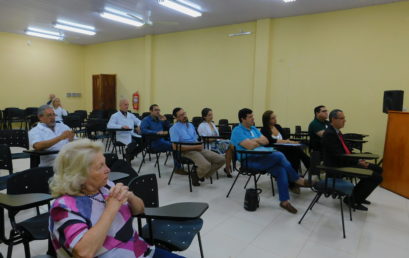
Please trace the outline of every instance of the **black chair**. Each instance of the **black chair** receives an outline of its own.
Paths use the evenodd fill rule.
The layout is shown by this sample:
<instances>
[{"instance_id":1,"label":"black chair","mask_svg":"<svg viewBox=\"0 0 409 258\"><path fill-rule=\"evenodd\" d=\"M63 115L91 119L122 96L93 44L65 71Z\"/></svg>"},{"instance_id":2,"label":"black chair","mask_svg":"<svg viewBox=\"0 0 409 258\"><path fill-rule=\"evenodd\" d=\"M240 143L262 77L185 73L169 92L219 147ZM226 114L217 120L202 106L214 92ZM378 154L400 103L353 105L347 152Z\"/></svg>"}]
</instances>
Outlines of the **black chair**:
<instances>
[{"instance_id":1,"label":"black chair","mask_svg":"<svg viewBox=\"0 0 409 258\"><path fill-rule=\"evenodd\" d=\"M286 127L284 127L283 129L282 127L283 136L282 134L283 138L284 139L289 139L291 136L291 132L290 128Z\"/></svg>"},{"instance_id":2,"label":"black chair","mask_svg":"<svg viewBox=\"0 0 409 258\"><path fill-rule=\"evenodd\" d=\"M86 131L86 137L92 140L100 140L109 139L110 135L106 133L107 124L107 120L105 119L88 119L85 127Z\"/></svg>"},{"instance_id":3,"label":"black chair","mask_svg":"<svg viewBox=\"0 0 409 258\"><path fill-rule=\"evenodd\" d=\"M364 139L366 135L364 135L356 133L345 133L347 134L343 134L343 137L346 145L352 150L352 149L356 149L360 151L362 154L363 144L367 142Z\"/></svg>"},{"instance_id":4,"label":"black chair","mask_svg":"<svg viewBox=\"0 0 409 258\"><path fill-rule=\"evenodd\" d=\"M311 154L309 176L309 180L311 183L311 175L320 175L323 171L326 177L313 184L312 189L316 194L301 218L298 223L300 224L305 216L310 209L311 211L322 195L327 198L331 197L334 199L339 199L341 215L342 226L343 234L343 238L345 238L345 230L343 210L343 198L348 196L349 203L349 207L350 219L352 222L352 213L351 208L353 201L353 194L354 185L350 182L342 178L346 177L350 177L352 173L348 173L348 170L354 170L357 168L336 168L328 167L320 165L321 160L320 157L320 153L317 151L313 151Z\"/></svg>"},{"instance_id":5,"label":"black chair","mask_svg":"<svg viewBox=\"0 0 409 258\"><path fill-rule=\"evenodd\" d=\"M221 136L225 139L230 139L232 131L232 128L227 124L220 124L218 125L219 135Z\"/></svg>"},{"instance_id":6,"label":"black chair","mask_svg":"<svg viewBox=\"0 0 409 258\"><path fill-rule=\"evenodd\" d=\"M8 170L10 175L13 173L13 169L12 156L9 145L4 144L0 144L0 169ZM4 187L3 189L5 189Z\"/></svg>"},{"instance_id":7,"label":"black chair","mask_svg":"<svg viewBox=\"0 0 409 258\"><path fill-rule=\"evenodd\" d=\"M80 136L85 134L85 131L82 127L83 124L80 115L75 113L71 113L66 116L63 116L63 123L65 124L73 130L77 136Z\"/></svg>"},{"instance_id":8,"label":"black chair","mask_svg":"<svg viewBox=\"0 0 409 258\"><path fill-rule=\"evenodd\" d=\"M124 160L120 159L117 159L117 160L113 162L110 168L112 172L121 172L129 175L129 176L125 178L118 181L118 182L122 182L125 185L129 183L129 181L138 176L138 174L129 163Z\"/></svg>"},{"instance_id":9,"label":"black chair","mask_svg":"<svg viewBox=\"0 0 409 258\"><path fill-rule=\"evenodd\" d=\"M196 129L196 131L199 126L200 124L201 123L203 122L203 118L201 117L193 117L192 119L192 123Z\"/></svg>"},{"instance_id":10,"label":"black chair","mask_svg":"<svg viewBox=\"0 0 409 258\"><path fill-rule=\"evenodd\" d=\"M84 122L88 119L87 118L88 115L86 110L76 110L72 113L78 115L80 118L82 123L86 123Z\"/></svg>"},{"instance_id":11,"label":"black chair","mask_svg":"<svg viewBox=\"0 0 409 258\"><path fill-rule=\"evenodd\" d=\"M141 118L141 120L150 115L150 112L143 112Z\"/></svg>"},{"instance_id":12,"label":"black chair","mask_svg":"<svg viewBox=\"0 0 409 258\"><path fill-rule=\"evenodd\" d=\"M10 129L6 129L4 130L0 130L0 144L5 144L10 147L19 147L27 149L29 149L29 144L28 133L26 130L18 129L8 130ZM22 152L20 153L12 153L12 159L18 159L29 158L29 154Z\"/></svg>"},{"instance_id":13,"label":"black chair","mask_svg":"<svg viewBox=\"0 0 409 258\"><path fill-rule=\"evenodd\" d=\"M238 172L233 183L226 196L226 198L228 198L239 176L242 175L248 176L248 179L244 187L246 189L247 185L252 177L253 177L254 181L254 187L257 191L257 188L258 190L257 183L261 176L267 173L267 171L249 168L248 163L248 155L264 155L269 154L272 152L260 151L235 150L234 149L233 158L233 170L235 170ZM269 174L271 183L273 197L275 194L273 180L273 176ZM237 161L237 154L240 155L240 167L238 170L236 166Z\"/></svg>"},{"instance_id":14,"label":"black chair","mask_svg":"<svg viewBox=\"0 0 409 258\"><path fill-rule=\"evenodd\" d=\"M6 126L5 128L10 129L12 129L12 124L15 123L20 123L20 128L18 129L23 129L23 125L25 125L26 119L25 112L23 109L11 107L12 108L6 108L4 111L4 115Z\"/></svg>"},{"instance_id":15,"label":"black chair","mask_svg":"<svg viewBox=\"0 0 409 258\"><path fill-rule=\"evenodd\" d=\"M174 118L172 114L164 114L164 115L171 125L174 123Z\"/></svg>"},{"instance_id":16,"label":"black chair","mask_svg":"<svg viewBox=\"0 0 409 258\"><path fill-rule=\"evenodd\" d=\"M176 161L182 166L185 171L187 171L189 182L189 188L191 193L192 191L192 173L196 173L197 168L195 164L192 160L188 158L182 157L182 153L181 148L182 150L182 145L202 145L202 142L191 143L175 142L171 142L175 145L176 149L173 150L173 156ZM168 185L170 185L172 179L176 168L174 165L170 178L168 182ZM185 170L185 167L187 167L187 170Z\"/></svg>"},{"instance_id":17,"label":"black chair","mask_svg":"<svg viewBox=\"0 0 409 258\"><path fill-rule=\"evenodd\" d=\"M105 111L103 110L95 110L91 111L91 112L88 117L88 121L90 119L105 119Z\"/></svg>"},{"instance_id":18,"label":"black chair","mask_svg":"<svg viewBox=\"0 0 409 258\"><path fill-rule=\"evenodd\" d=\"M140 113L136 113L132 112L133 115L140 120L142 119L140 115L138 114Z\"/></svg>"},{"instance_id":19,"label":"black chair","mask_svg":"<svg viewBox=\"0 0 409 258\"><path fill-rule=\"evenodd\" d=\"M48 228L49 212L41 214L39 212L38 206L36 206L37 210L37 215L21 222L17 222L15 217L20 210L9 210L9 216L12 227L9 238L7 241L8 249L8 253L7 257L11 257L13 246L20 243L23 243L26 257L30 257L30 253L29 242L35 240L42 240L49 239L49 232ZM38 193L49 194L49 189L48 181L53 175L52 167L38 167L15 173L11 175L7 182L7 194L16 195L34 193Z\"/></svg>"},{"instance_id":20,"label":"black chair","mask_svg":"<svg viewBox=\"0 0 409 258\"><path fill-rule=\"evenodd\" d=\"M204 257L200 234L200 231L203 225L203 220L200 218L187 220L183 220L176 218L173 220L169 219L165 220L159 219L151 219L147 218L148 223L142 229L141 217L145 217L143 215L138 218L139 234L147 241L166 250L175 251L184 251L189 247L196 235L198 239L201 257ZM144 201L145 208L154 208L159 207L159 200L157 179L155 174L149 174L135 177L128 185L130 190Z\"/></svg>"},{"instance_id":21,"label":"black chair","mask_svg":"<svg viewBox=\"0 0 409 258\"><path fill-rule=\"evenodd\" d=\"M117 159L118 161L118 155L114 153L106 152L104 153L105 161L106 165L112 170L111 168L113 164Z\"/></svg>"},{"instance_id":22,"label":"black chair","mask_svg":"<svg viewBox=\"0 0 409 258\"><path fill-rule=\"evenodd\" d=\"M107 109L109 110L105 110L104 113L104 118L108 119L109 120L112 114L116 113L118 111L115 109Z\"/></svg>"},{"instance_id":23,"label":"black chair","mask_svg":"<svg viewBox=\"0 0 409 258\"><path fill-rule=\"evenodd\" d=\"M36 123L39 121L37 116L38 108L36 107L29 107L25 109L26 124L25 128L27 129L31 129L34 125Z\"/></svg>"},{"instance_id":24,"label":"black chair","mask_svg":"<svg viewBox=\"0 0 409 258\"><path fill-rule=\"evenodd\" d=\"M142 155L142 160L139 167L138 171L138 175L139 174L143 164L145 163L145 158L148 153L149 157L149 160L151 154L155 155L156 158L155 165L153 165L157 167L158 171L159 178L161 178L160 167L159 161L161 153L165 153L166 157L166 159L164 163L166 166L166 163L170 154L170 151L159 151L156 149L152 147L152 142L165 136L163 136L155 134L142 134L142 144L143 148Z\"/></svg>"},{"instance_id":25,"label":"black chair","mask_svg":"<svg viewBox=\"0 0 409 258\"><path fill-rule=\"evenodd\" d=\"M229 123L228 119L219 119L218 125L228 125Z\"/></svg>"}]
</instances>

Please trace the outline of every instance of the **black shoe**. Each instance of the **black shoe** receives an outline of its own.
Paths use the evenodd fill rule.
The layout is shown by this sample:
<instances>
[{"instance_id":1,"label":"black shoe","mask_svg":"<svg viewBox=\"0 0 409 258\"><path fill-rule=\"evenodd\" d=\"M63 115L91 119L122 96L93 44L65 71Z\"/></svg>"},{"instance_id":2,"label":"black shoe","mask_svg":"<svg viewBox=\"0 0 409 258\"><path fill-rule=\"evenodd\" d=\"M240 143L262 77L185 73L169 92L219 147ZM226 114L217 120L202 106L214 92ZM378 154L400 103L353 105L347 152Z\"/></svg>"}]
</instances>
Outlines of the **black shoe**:
<instances>
[{"instance_id":1,"label":"black shoe","mask_svg":"<svg viewBox=\"0 0 409 258\"><path fill-rule=\"evenodd\" d=\"M232 178L231 172L229 172L225 169L227 168L224 168L224 172L225 172L227 177L230 178Z\"/></svg>"},{"instance_id":2,"label":"black shoe","mask_svg":"<svg viewBox=\"0 0 409 258\"><path fill-rule=\"evenodd\" d=\"M204 176L203 178L199 178L198 177L199 181L204 182L205 180Z\"/></svg>"},{"instance_id":3,"label":"black shoe","mask_svg":"<svg viewBox=\"0 0 409 258\"><path fill-rule=\"evenodd\" d=\"M367 200L363 200L365 201L362 201L362 204L370 205L371 203L371 202Z\"/></svg>"},{"instance_id":4,"label":"black shoe","mask_svg":"<svg viewBox=\"0 0 409 258\"><path fill-rule=\"evenodd\" d=\"M358 210L364 211L368 211L368 208L364 206L361 204L359 204L355 203L354 205L353 203L351 208ZM344 203L349 206L349 198L345 197L344 199Z\"/></svg>"},{"instance_id":5,"label":"black shoe","mask_svg":"<svg viewBox=\"0 0 409 258\"><path fill-rule=\"evenodd\" d=\"M200 186L199 179L196 173L194 172L191 173L192 185L195 186Z\"/></svg>"}]
</instances>

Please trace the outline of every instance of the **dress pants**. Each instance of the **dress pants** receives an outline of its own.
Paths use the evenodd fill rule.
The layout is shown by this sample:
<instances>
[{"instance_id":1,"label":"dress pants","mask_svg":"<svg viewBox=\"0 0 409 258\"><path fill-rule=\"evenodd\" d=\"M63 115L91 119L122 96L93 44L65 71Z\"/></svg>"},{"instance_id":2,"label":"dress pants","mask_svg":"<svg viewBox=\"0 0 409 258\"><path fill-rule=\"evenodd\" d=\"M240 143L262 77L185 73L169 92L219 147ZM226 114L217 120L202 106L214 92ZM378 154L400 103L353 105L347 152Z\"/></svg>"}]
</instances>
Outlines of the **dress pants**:
<instances>
[{"instance_id":1,"label":"dress pants","mask_svg":"<svg viewBox=\"0 0 409 258\"><path fill-rule=\"evenodd\" d=\"M208 150L204 149L200 151L183 151L182 153L182 157L188 158L192 160L195 164L197 167L197 174L199 178L209 177L212 175L220 168L225 164L225 159L223 155L215 153L215 152Z\"/></svg>"},{"instance_id":2,"label":"dress pants","mask_svg":"<svg viewBox=\"0 0 409 258\"><path fill-rule=\"evenodd\" d=\"M361 178L354 188L353 193L353 195L355 203L360 204L365 200L382 181L383 179L381 173L382 175L382 168L378 166L373 164L369 164L368 169L370 169L373 171L373 175L369 177Z\"/></svg>"}]
</instances>

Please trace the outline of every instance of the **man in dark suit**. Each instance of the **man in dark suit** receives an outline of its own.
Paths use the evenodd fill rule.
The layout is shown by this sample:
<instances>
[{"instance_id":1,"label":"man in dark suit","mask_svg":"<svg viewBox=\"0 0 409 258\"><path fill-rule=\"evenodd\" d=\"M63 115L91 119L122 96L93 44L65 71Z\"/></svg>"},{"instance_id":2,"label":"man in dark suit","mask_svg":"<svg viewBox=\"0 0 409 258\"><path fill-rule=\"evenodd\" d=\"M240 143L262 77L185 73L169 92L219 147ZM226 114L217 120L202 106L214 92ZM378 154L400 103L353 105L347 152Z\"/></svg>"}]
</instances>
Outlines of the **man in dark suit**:
<instances>
[{"instance_id":1,"label":"man in dark suit","mask_svg":"<svg viewBox=\"0 0 409 258\"><path fill-rule=\"evenodd\" d=\"M330 126L325 130L321 144L324 162L325 166L340 167L356 167L369 169L373 171L372 176L360 179L359 183L355 187L353 193L354 201L353 208L360 210L367 210L367 208L361 204L371 204L366 199L372 192L382 181L382 168L376 165L369 163L364 160L351 158L341 156L344 154L350 154L351 150L346 146L340 129L344 127L346 121L345 116L342 110L336 109L331 111L329 116ZM344 200L344 202L348 204L350 200Z\"/></svg>"}]
</instances>

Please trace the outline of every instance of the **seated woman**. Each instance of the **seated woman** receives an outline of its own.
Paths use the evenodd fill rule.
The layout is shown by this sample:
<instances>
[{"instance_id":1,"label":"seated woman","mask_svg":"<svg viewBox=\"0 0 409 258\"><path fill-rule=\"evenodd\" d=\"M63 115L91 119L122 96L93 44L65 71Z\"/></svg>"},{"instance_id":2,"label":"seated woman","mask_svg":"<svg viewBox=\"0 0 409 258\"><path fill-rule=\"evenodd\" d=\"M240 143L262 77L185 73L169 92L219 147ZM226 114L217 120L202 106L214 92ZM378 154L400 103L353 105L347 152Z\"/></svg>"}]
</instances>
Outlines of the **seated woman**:
<instances>
[{"instance_id":1,"label":"seated woman","mask_svg":"<svg viewBox=\"0 0 409 258\"><path fill-rule=\"evenodd\" d=\"M103 153L104 148L102 143L84 139L65 145L58 154L54 166L55 175L50 181L50 187L52 194L56 198L50 211L50 220L49 227L53 245L59 257L175 257L179 256L158 248L148 245L143 239L139 237L132 224L133 216L144 212L144 202L132 193L121 183L115 184L107 180L110 170L106 165Z\"/></svg>"},{"instance_id":2,"label":"seated woman","mask_svg":"<svg viewBox=\"0 0 409 258\"><path fill-rule=\"evenodd\" d=\"M226 166L224 170L228 178L232 178L231 171L231 167L232 155L233 149L231 143L230 145L230 140L216 139L209 139L210 145L210 149L220 154L225 154ZM213 111L209 108L204 108L201 112L203 120L200 124L197 129L199 136L220 136L217 128L213 122Z\"/></svg>"},{"instance_id":3,"label":"seated woman","mask_svg":"<svg viewBox=\"0 0 409 258\"><path fill-rule=\"evenodd\" d=\"M62 107L61 102L59 98L54 98L52 101L51 106L53 107L54 111L54 112L56 116L55 120L58 122L62 122L63 120L63 116L67 116L68 114L68 112L64 109Z\"/></svg>"},{"instance_id":4,"label":"seated woman","mask_svg":"<svg viewBox=\"0 0 409 258\"><path fill-rule=\"evenodd\" d=\"M263 113L262 120L263 126L260 131L269 141L269 144L267 145L275 148L283 153L296 171L298 171L300 167L300 161L302 161L305 167L309 169L310 163L310 159L308 155L299 147L295 146L278 146L273 144L278 143L298 143L298 142L287 140L289 139L284 139L283 134L282 128L278 123L277 125L277 120L276 116L273 111L268 110Z\"/></svg>"}]
</instances>

